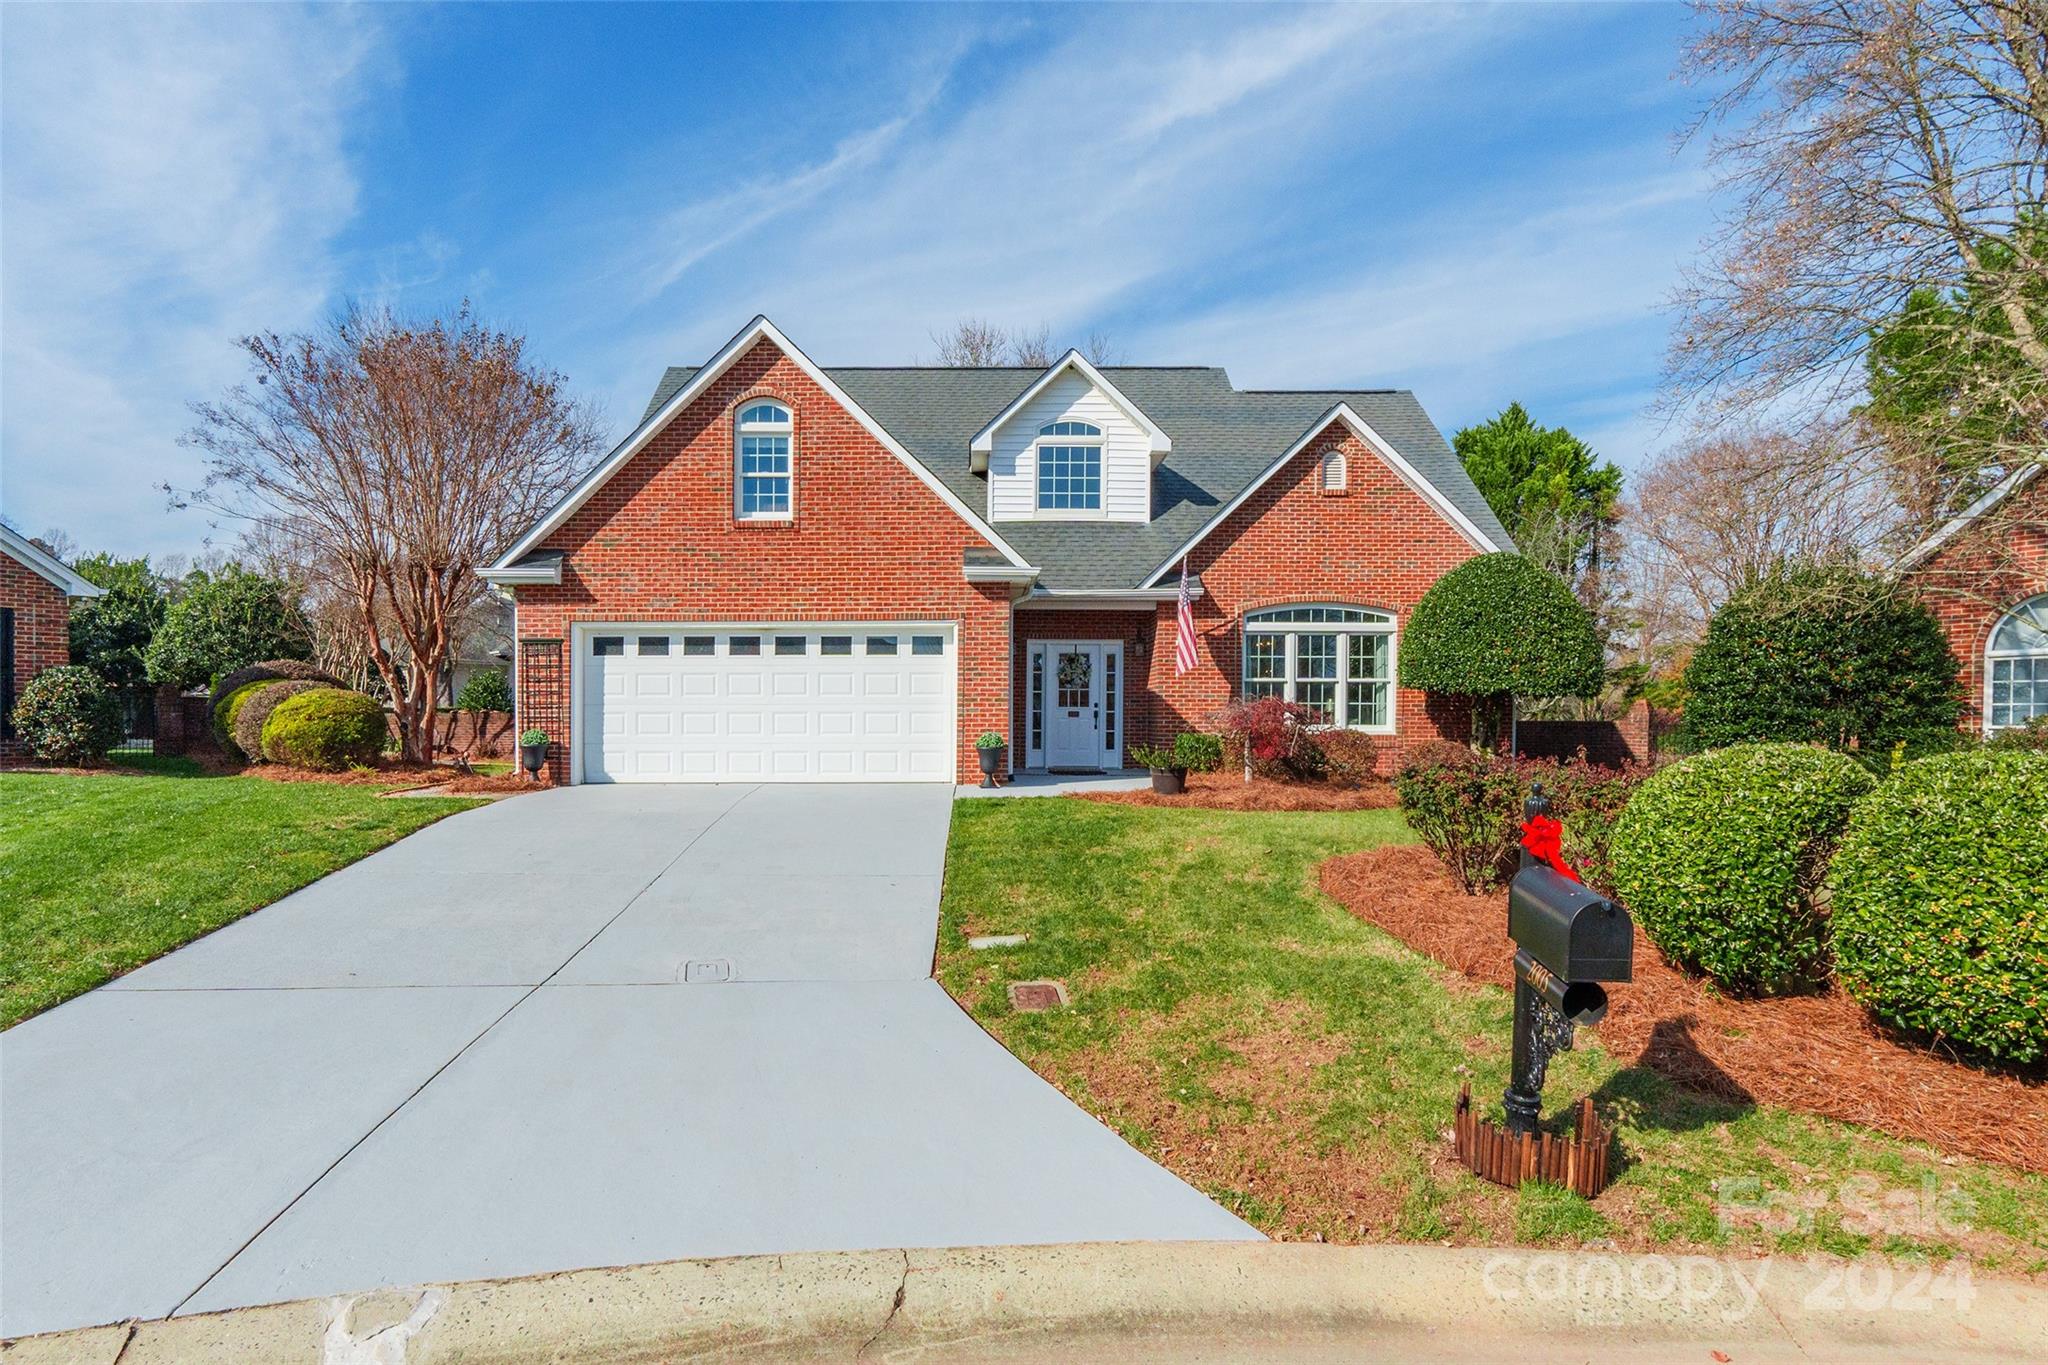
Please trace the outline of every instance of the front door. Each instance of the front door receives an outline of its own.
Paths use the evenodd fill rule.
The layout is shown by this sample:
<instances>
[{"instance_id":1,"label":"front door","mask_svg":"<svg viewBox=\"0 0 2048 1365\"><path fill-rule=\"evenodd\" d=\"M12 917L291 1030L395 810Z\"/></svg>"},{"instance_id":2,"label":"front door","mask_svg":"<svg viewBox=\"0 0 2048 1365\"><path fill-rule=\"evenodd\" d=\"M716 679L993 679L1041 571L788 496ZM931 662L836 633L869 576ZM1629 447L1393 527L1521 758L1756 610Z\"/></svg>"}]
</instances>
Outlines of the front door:
<instances>
[{"instance_id":1,"label":"front door","mask_svg":"<svg viewBox=\"0 0 2048 1365\"><path fill-rule=\"evenodd\" d=\"M1098 769L1103 766L1104 738L1103 646L1098 644L1068 644L1052 648L1047 681L1046 767L1051 768L1077 768Z\"/></svg>"}]
</instances>

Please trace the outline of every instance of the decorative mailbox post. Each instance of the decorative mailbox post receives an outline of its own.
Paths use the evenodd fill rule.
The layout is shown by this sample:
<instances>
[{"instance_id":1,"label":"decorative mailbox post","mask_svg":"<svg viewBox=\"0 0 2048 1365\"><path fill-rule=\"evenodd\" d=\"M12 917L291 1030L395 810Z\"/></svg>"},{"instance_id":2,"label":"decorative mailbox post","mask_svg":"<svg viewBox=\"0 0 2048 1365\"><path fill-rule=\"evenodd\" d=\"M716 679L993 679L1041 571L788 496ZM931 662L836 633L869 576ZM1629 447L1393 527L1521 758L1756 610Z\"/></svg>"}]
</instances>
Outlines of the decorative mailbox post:
<instances>
[{"instance_id":1,"label":"decorative mailbox post","mask_svg":"<svg viewBox=\"0 0 2048 1365\"><path fill-rule=\"evenodd\" d=\"M1590 1197L1605 1185L1607 1134L1592 1113L1590 1100L1580 1100L1576 1142L1538 1133L1542 1091L1549 1062L1558 1051L1570 1050L1576 1026L1597 1024L1607 1013L1606 983L1632 980L1633 924L1624 907L1584 886L1563 860L1558 845L1558 826L1539 784L1526 804L1520 868L1509 888L1508 931L1514 946L1515 1005L1510 1080L1503 1097L1505 1133L1472 1112L1468 1086L1461 1096L1454 1131L1460 1158L1479 1175L1512 1186L1532 1178L1553 1179Z\"/></svg>"}]
</instances>

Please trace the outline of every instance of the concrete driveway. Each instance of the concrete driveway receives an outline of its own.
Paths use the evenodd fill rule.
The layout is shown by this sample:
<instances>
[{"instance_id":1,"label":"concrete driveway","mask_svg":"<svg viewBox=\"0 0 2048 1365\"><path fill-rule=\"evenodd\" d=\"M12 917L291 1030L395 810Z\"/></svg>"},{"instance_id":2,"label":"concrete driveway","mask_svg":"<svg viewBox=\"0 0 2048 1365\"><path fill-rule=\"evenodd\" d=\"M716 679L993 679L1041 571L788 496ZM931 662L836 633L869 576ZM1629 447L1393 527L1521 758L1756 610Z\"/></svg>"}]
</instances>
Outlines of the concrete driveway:
<instances>
[{"instance_id":1,"label":"concrete driveway","mask_svg":"<svg viewBox=\"0 0 2048 1365\"><path fill-rule=\"evenodd\" d=\"M1256 1238L1252 1229L1120 1141L991 1041L929 978L952 788L934 786L581 787L522 797L448 819L176 953L0 1035L0 1336L420 1282L760 1252L1118 1240Z\"/></svg>"}]
</instances>

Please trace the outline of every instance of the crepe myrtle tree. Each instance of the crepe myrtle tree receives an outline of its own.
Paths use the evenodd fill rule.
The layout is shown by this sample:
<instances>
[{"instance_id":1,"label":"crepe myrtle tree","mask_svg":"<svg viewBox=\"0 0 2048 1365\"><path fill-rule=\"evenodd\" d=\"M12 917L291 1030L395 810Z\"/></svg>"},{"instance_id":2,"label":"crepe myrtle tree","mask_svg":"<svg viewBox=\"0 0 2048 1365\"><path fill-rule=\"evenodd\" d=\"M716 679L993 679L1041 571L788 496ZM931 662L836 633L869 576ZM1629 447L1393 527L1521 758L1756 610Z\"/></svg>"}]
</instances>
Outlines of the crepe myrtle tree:
<instances>
[{"instance_id":1,"label":"crepe myrtle tree","mask_svg":"<svg viewBox=\"0 0 2048 1365\"><path fill-rule=\"evenodd\" d=\"M1416 604L1400 644L1399 685L1472 700L1474 740L1489 745L1497 739L1504 712L1511 723L1515 697L1587 697L1602 686L1604 651L1589 613L1561 578L1513 552L1498 552L1475 557L1441 577Z\"/></svg>"},{"instance_id":2,"label":"crepe myrtle tree","mask_svg":"<svg viewBox=\"0 0 2048 1365\"><path fill-rule=\"evenodd\" d=\"M509 537L551 507L603 447L597 416L567 393L564 378L529 357L523 337L486 326L465 304L449 315L415 320L355 307L312 335L256 334L240 341L254 383L235 387L220 402L195 405L197 424L186 439L208 456L208 482L188 498L241 518L314 566L355 618L356 636L394 710L404 758L424 761L435 751L437 686L462 620L485 593L476 571L491 562Z\"/></svg>"}]
</instances>

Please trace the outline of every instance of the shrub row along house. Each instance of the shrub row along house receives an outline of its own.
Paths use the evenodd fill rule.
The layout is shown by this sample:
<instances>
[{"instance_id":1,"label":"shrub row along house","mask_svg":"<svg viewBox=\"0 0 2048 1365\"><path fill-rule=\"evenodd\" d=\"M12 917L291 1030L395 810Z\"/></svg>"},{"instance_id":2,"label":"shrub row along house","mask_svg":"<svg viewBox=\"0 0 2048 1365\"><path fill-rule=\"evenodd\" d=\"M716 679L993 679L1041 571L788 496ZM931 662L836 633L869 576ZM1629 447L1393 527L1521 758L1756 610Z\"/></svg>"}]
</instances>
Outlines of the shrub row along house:
<instances>
[{"instance_id":1,"label":"shrub row along house","mask_svg":"<svg viewBox=\"0 0 2048 1365\"><path fill-rule=\"evenodd\" d=\"M1377 737L1391 760L1406 744L1470 734L1463 706L1395 685L1402 625L1431 583L1472 556L1513 546L1415 397L1404 391L1243 391L1216 368L1097 367L1075 352L1047 368L821 368L758 317L700 367L668 370L637 429L484 575L516 597L518 724L547 731L556 781L971 780L979 771L972 743L984 731L1007 735L1012 769L1091 770L1122 767L1131 744L1167 742L1237 696L1282 696ZM1193 600L1194 668L1177 666L1177 609L1183 564Z\"/></svg>"}]
</instances>

